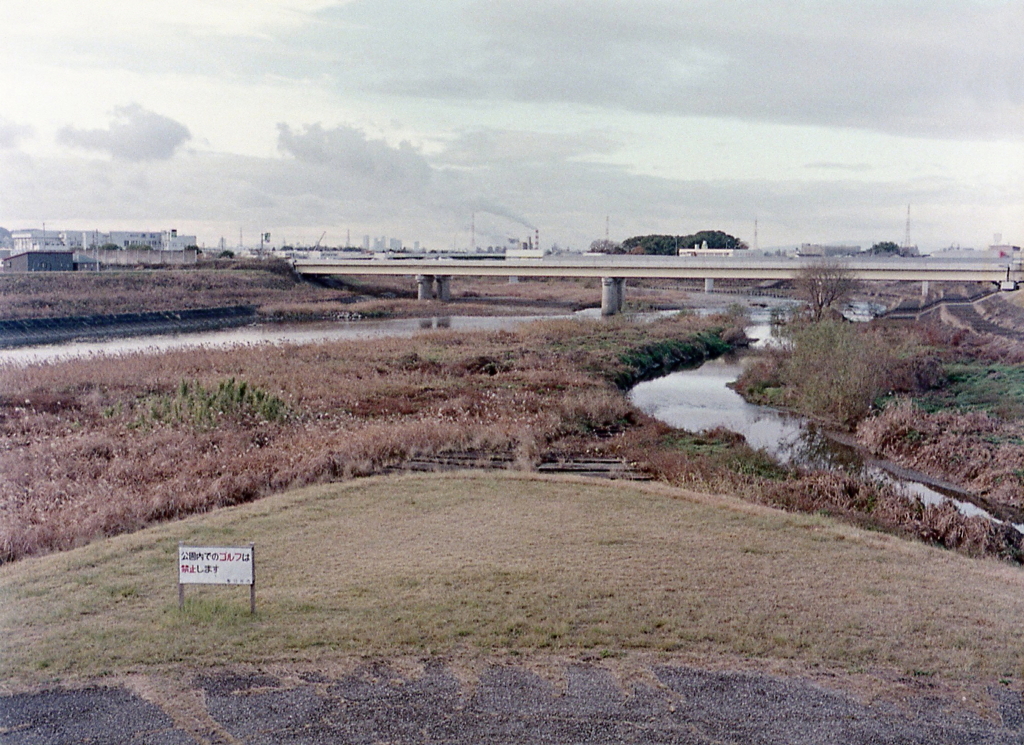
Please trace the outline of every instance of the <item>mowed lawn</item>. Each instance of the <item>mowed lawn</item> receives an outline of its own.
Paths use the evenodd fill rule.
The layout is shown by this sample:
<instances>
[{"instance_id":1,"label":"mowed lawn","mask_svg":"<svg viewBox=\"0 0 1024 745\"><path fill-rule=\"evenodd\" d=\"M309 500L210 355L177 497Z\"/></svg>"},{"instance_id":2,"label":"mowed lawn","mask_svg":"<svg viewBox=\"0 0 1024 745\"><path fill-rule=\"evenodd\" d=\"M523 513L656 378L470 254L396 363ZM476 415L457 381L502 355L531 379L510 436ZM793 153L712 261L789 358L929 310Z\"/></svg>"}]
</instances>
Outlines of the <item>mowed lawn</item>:
<instances>
[{"instance_id":1,"label":"mowed lawn","mask_svg":"<svg viewBox=\"0 0 1024 745\"><path fill-rule=\"evenodd\" d=\"M978 560L814 516L784 513L738 501L652 485L551 478L507 473L383 477L312 487L0 568L0 681L32 682L216 664L324 660L332 657L517 652L612 655L640 650L698 657L720 655L787 660L851 671L886 669L959 681L1024 677L1024 571L992 560ZM243 587L188 587L185 612L178 610L176 556L179 541L202 545L257 545L257 615L249 616L249 591Z\"/></svg>"}]
</instances>

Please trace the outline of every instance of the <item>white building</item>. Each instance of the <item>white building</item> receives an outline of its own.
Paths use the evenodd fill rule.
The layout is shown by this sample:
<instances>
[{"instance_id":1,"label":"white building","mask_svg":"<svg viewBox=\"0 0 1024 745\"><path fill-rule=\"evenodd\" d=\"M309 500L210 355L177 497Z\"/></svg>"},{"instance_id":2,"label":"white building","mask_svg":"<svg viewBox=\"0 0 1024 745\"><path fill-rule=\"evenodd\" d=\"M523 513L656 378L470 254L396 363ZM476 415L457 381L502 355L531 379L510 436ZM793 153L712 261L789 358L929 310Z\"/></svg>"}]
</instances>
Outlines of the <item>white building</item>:
<instances>
[{"instance_id":1,"label":"white building","mask_svg":"<svg viewBox=\"0 0 1024 745\"><path fill-rule=\"evenodd\" d=\"M184 250L190 247L197 246L197 237L194 235L179 235L176 229L172 229L168 231L163 231L162 235L161 250L170 251L175 251Z\"/></svg>"},{"instance_id":2,"label":"white building","mask_svg":"<svg viewBox=\"0 0 1024 745\"><path fill-rule=\"evenodd\" d=\"M47 231L31 229L11 232L15 253L67 249L78 251L97 249L107 245L114 245L121 249L137 249L147 247L155 250L172 251L182 251L189 247L198 245L196 235L179 235L176 229L161 231L112 231L108 233L97 231Z\"/></svg>"},{"instance_id":3,"label":"white building","mask_svg":"<svg viewBox=\"0 0 1024 745\"><path fill-rule=\"evenodd\" d=\"M36 251L46 251L59 250L65 248L60 231L47 231L35 229L12 231L12 238L14 245L14 254Z\"/></svg>"},{"instance_id":4,"label":"white building","mask_svg":"<svg viewBox=\"0 0 1024 745\"><path fill-rule=\"evenodd\" d=\"M108 235L107 243L113 244L123 249L148 247L154 249L160 249L162 245L163 232L151 232L111 231Z\"/></svg>"},{"instance_id":5,"label":"white building","mask_svg":"<svg viewBox=\"0 0 1024 745\"><path fill-rule=\"evenodd\" d=\"M84 250L98 248L109 241L109 235L98 231L62 231L60 234L64 246L73 250Z\"/></svg>"}]
</instances>

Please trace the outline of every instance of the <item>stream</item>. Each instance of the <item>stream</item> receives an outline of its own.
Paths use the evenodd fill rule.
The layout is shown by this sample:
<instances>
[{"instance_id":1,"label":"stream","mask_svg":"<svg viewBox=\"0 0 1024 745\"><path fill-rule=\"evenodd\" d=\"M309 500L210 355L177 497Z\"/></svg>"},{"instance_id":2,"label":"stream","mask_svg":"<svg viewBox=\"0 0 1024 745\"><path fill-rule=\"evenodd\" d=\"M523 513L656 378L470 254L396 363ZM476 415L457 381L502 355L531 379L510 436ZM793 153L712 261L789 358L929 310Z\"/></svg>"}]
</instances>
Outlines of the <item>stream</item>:
<instances>
[{"instance_id":1,"label":"stream","mask_svg":"<svg viewBox=\"0 0 1024 745\"><path fill-rule=\"evenodd\" d=\"M801 416L749 403L728 386L743 373L744 365L757 352L738 352L704 362L700 367L675 372L635 385L629 395L631 402L644 412L673 427L697 433L720 427L741 434L752 448L764 450L778 462L811 470L831 470L896 484L928 506L950 501L966 516L981 516L996 522L1002 522L965 498L954 486L944 487L937 481L886 461L872 458L862 449L840 441L837 437ZM765 318L754 318L756 325L747 329L748 337L760 340L753 345L754 350L771 343L771 332ZM1014 525L1018 530L1024 533L1024 525Z\"/></svg>"}]
</instances>

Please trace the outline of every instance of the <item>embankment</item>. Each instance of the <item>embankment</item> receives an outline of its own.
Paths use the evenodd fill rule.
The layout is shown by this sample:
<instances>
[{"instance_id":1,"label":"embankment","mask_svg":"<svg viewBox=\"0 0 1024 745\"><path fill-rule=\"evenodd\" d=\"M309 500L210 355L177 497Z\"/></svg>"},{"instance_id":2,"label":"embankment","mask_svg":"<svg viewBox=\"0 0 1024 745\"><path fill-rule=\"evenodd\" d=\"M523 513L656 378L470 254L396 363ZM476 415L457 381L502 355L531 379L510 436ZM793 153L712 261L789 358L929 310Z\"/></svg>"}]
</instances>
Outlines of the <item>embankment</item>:
<instances>
[{"instance_id":1,"label":"embankment","mask_svg":"<svg viewBox=\"0 0 1024 745\"><path fill-rule=\"evenodd\" d=\"M199 331L244 325L257 320L255 306L239 305L225 307L171 311L94 315L54 318L32 318L0 321L0 349L25 345L58 343L76 339L90 339Z\"/></svg>"}]
</instances>

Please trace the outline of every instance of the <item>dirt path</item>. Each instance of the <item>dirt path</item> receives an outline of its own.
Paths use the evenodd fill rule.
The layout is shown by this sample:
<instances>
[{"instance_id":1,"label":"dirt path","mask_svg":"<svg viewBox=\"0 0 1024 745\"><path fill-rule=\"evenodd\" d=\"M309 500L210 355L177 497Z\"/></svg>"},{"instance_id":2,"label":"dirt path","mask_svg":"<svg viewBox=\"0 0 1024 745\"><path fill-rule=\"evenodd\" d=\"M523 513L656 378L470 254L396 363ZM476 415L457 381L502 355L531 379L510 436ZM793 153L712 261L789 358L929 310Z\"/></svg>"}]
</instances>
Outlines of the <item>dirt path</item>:
<instances>
[{"instance_id":1,"label":"dirt path","mask_svg":"<svg viewBox=\"0 0 1024 745\"><path fill-rule=\"evenodd\" d=\"M539 673L527 665L489 664L470 672L446 660L429 660L422 664L365 663L348 671L307 669L256 673L225 670L177 678L131 677L118 686L60 689L0 698L0 743L7 745L45 745L69 742L168 745L200 743L258 744L303 743L683 743L695 745L718 743L810 744L815 743L1019 743L1024 741L1024 708L1020 694L998 686L989 690L994 710L984 718L925 683L916 694L896 703L864 703L847 693L830 690L804 678L785 678L759 673L711 671L670 664L652 664L623 677L611 663L567 661Z\"/></svg>"}]
</instances>

